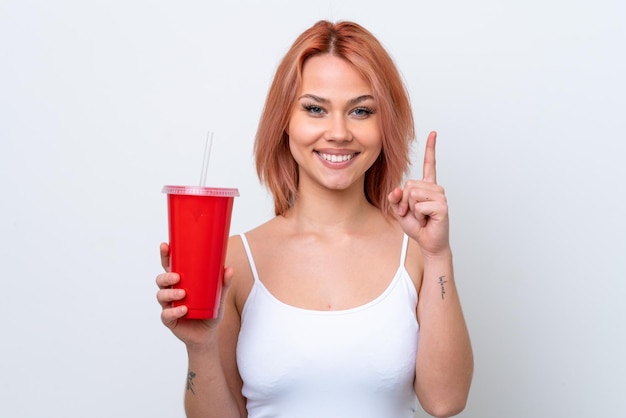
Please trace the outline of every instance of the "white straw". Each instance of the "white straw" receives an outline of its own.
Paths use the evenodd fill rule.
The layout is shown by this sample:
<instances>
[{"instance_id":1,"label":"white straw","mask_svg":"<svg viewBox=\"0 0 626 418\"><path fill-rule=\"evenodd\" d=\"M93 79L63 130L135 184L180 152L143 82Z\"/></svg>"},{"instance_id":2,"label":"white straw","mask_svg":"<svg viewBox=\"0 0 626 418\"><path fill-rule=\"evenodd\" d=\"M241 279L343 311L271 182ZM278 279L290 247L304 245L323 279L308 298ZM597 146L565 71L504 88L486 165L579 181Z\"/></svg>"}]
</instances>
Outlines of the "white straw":
<instances>
[{"instance_id":1,"label":"white straw","mask_svg":"<svg viewBox=\"0 0 626 418\"><path fill-rule=\"evenodd\" d=\"M205 149L201 174L200 185L201 187L205 187L208 168L211 151L213 138L213 132L209 131L206 138Z\"/></svg>"}]
</instances>

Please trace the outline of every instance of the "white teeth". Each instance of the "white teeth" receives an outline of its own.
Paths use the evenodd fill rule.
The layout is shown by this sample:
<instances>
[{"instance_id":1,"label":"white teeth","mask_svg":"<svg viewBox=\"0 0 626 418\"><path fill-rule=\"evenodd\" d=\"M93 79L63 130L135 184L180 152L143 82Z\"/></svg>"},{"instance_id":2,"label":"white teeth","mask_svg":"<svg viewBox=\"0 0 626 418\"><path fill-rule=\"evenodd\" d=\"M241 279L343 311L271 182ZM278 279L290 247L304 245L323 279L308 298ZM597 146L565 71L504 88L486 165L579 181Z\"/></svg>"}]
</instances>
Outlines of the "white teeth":
<instances>
[{"instance_id":1,"label":"white teeth","mask_svg":"<svg viewBox=\"0 0 626 418\"><path fill-rule=\"evenodd\" d=\"M343 162L351 160L353 158L355 154L338 155L334 154L330 154L320 153L320 154L324 160L335 163L339 162Z\"/></svg>"}]
</instances>

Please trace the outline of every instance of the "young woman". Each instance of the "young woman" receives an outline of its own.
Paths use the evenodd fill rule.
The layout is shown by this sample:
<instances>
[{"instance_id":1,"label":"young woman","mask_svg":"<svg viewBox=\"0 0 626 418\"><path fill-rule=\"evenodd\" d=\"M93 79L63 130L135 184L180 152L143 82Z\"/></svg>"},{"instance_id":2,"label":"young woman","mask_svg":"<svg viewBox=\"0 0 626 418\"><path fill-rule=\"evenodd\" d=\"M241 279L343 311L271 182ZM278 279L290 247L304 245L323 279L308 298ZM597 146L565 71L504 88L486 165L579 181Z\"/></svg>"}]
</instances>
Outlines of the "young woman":
<instances>
[{"instance_id":1,"label":"young woman","mask_svg":"<svg viewBox=\"0 0 626 418\"><path fill-rule=\"evenodd\" d=\"M392 59L372 34L356 23L320 21L299 36L279 66L269 92L256 137L255 151L258 175L274 195L276 217L243 235L230 237L220 318L213 320L185 320L186 306L172 307L172 302L184 298L184 291L169 288L180 279L175 272L169 272L168 245L161 244L161 260L166 273L157 276L157 298L162 307L162 321L187 347L189 362L185 408L189 417L381 417L413 417L418 398L423 408L433 416L452 416L465 407L473 371L473 355L455 283L448 233L448 210L443 188L436 183L435 132L427 139L422 180L409 180L399 187L409 167L409 148L414 136L412 114L407 93Z\"/></svg>"}]
</instances>

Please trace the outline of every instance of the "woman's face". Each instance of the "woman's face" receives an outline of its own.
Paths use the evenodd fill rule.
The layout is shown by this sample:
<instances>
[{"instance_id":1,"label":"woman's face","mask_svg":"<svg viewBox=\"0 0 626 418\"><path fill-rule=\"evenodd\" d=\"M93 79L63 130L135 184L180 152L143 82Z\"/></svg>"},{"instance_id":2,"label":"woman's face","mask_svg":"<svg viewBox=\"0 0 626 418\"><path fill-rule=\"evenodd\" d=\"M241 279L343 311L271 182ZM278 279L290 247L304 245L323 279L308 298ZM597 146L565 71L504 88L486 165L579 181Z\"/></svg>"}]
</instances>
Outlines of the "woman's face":
<instances>
[{"instance_id":1,"label":"woman's face","mask_svg":"<svg viewBox=\"0 0 626 418\"><path fill-rule=\"evenodd\" d=\"M352 187L358 187L363 190L364 175L376 160L381 152L382 144L379 122L373 90L367 81L345 60L329 54L312 56L304 63L301 89L298 93L287 130L291 152L299 167L299 189L313 185L335 190L342 190Z\"/></svg>"}]
</instances>

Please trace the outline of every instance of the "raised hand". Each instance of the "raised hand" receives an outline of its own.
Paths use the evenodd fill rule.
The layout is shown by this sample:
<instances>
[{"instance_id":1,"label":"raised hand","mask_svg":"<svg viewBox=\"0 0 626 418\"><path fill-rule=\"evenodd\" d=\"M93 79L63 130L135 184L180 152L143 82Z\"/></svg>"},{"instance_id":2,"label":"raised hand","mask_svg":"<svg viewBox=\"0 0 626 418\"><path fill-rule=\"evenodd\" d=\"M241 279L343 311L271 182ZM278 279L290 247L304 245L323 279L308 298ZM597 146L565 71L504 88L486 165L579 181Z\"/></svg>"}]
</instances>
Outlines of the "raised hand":
<instances>
[{"instance_id":1,"label":"raised hand","mask_svg":"<svg viewBox=\"0 0 626 418\"><path fill-rule=\"evenodd\" d=\"M396 188L388 195L388 199L404 232L417 241L425 255L437 255L449 250L449 228L447 200L443 188L436 183L436 165L435 150L437 133L432 131L428 137L425 150L422 180L408 180L402 188Z\"/></svg>"}]
</instances>

